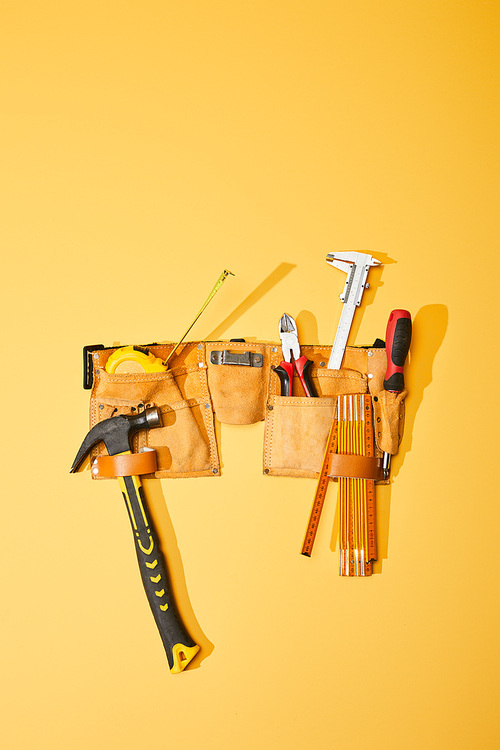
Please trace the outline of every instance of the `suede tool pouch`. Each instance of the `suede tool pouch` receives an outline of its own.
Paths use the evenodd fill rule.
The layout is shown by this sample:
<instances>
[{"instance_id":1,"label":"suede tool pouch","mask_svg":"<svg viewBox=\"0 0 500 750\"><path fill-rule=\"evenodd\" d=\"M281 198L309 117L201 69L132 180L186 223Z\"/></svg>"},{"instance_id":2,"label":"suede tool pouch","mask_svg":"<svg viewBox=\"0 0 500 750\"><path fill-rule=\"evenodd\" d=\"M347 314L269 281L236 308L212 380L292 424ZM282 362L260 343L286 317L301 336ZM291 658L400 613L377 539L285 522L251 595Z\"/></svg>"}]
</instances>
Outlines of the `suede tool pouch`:
<instances>
[{"instance_id":1,"label":"suede tool pouch","mask_svg":"<svg viewBox=\"0 0 500 750\"><path fill-rule=\"evenodd\" d=\"M262 343L230 342L209 342L207 346L208 383L216 416L222 423L236 425L252 424L264 420L265 414L271 347Z\"/></svg>"},{"instance_id":2,"label":"suede tool pouch","mask_svg":"<svg viewBox=\"0 0 500 750\"><path fill-rule=\"evenodd\" d=\"M107 373L105 369L106 360L115 349L102 350L94 353L94 381L91 395L90 418L91 426L104 419L120 414L134 414L146 407L155 406L161 411L162 427L140 432L134 437L134 451L149 447L155 449L157 461L156 478L210 476L221 473L215 434L213 412L206 382L206 367L204 359L204 346L187 345L179 356L172 358L172 366L164 372ZM156 356L167 357L166 347L149 348ZM105 453L105 449L99 445L91 457Z\"/></svg>"},{"instance_id":3,"label":"suede tool pouch","mask_svg":"<svg viewBox=\"0 0 500 750\"><path fill-rule=\"evenodd\" d=\"M280 383L272 368L279 363L281 348L272 356L268 399L266 407L263 464L264 473L268 475L316 478L320 471L329 432L334 415L337 397L341 395L371 393L374 407L374 416L376 451L378 457L382 456L382 451L396 453L401 439L404 415L403 406L405 394L390 394L383 390L383 380L386 367L385 349L347 347L342 370L330 370L326 367L332 347L302 346L300 352L313 362L310 368L312 382L317 394L316 398L304 397L298 378L294 377L292 396L285 397L280 395Z\"/></svg>"},{"instance_id":4,"label":"suede tool pouch","mask_svg":"<svg viewBox=\"0 0 500 750\"><path fill-rule=\"evenodd\" d=\"M395 455L403 434L405 392L398 394L385 392L383 382L387 362L384 348L346 347L342 370L329 370L327 366L332 347L302 345L301 352L313 362L309 370L317 398L306 398L298 377L294 377L292 396L282 397L280 379L273 370L283 358L281 346L274 343L219 341L185 343L174 353L165 372L106 372L106 361L116 348L96 350L92 354L93 383L90 402L90 426L116 414L133 414L149 406L155 406L161 410L163 426L138 433L134 439L134 452L146 447L155 448L157 459L156 478L215 476L221 474L214 419L226 424L245 425L265 420L263 460L264 474L277 476L316 477L320 470L327 438L338 395L370 393L372 397L377 458L385 451ZM155 356L165 359L173 348L173 343L146 347ZM102 445L93 450L93 456L107 454Z\"/></svg>"}]
</instances>

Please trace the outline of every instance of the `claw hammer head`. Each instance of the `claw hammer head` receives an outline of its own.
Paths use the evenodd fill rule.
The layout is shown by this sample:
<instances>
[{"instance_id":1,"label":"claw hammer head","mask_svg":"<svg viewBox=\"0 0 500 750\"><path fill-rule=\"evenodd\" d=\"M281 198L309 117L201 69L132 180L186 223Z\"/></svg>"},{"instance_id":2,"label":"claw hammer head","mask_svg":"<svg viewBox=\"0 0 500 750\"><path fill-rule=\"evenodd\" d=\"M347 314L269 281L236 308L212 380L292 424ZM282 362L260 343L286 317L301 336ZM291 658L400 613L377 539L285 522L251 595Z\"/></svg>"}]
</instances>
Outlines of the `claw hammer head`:
<instances>
[{"instance_id":1,"label":"claw hammer head","mask_svg":"<svg viewBox=\"0 0 500 750\"><path fill-rule=\"evenodd\" d=\"M70 473L75 473L79 468L92 448L99 442L103 442L110 456L132 450L132 439L135 433L143 429L148 429L160 427L162 423L160 410L155 407L151 407L135 415L121 415L104 420L95 425L89 432L85 438L70 469Z\"/></svg>"}]
</instances>

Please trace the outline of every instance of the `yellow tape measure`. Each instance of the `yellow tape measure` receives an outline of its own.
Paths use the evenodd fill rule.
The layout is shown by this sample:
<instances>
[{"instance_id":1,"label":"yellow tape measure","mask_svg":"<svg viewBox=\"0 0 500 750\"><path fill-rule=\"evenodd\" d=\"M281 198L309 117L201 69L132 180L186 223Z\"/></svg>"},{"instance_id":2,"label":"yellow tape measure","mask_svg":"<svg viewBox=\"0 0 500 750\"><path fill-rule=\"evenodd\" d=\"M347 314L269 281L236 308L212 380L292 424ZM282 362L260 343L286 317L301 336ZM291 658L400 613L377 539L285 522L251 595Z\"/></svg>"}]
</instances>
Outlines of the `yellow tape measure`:
<instances>
[{"instance_id":1,"label":"yellow tape measure","mask_svg":"<svg viewBox=\"0 0 500 750\"><path fill-rule=\"evenodd\" d=\"M154 355L147 349L134 346L126 346L118 349L108 358L105 366L106 372L113 374L120 373L147 372L147 373L160 372L169 369L162 359Z\"/></svg>"},{"instance_id":2,"label":"yellow tape measure","mask_svg":"<svg viewBox=\"0 0 500 750\"><path fill-rule=\"evenodd\" d=\"M233 272L224 269L215 284L201 308L183 335L166 358L165 363L167 364L170 359L179 346L184 340L189 332L197 321L226 279L229 275L234 276Z\"/></svg>"}]
</instances>

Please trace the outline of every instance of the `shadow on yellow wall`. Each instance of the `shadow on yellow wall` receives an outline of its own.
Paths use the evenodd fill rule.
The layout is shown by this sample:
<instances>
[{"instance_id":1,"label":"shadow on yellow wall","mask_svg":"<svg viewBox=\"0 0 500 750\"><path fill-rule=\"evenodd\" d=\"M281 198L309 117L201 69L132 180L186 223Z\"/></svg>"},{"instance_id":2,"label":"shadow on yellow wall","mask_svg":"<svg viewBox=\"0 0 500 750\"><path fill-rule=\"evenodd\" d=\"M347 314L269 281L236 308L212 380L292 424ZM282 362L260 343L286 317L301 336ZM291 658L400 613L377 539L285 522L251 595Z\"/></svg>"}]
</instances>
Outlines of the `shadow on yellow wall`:
<instances>
[{"instance_id":1,"label":"shadow on yellow wall","mask_svg":"<svg viewBox=\"0 0 500 750\"><path fill-rule=\"evenodd\" d=\"M259 286L244 299L205 339L211 341L220 339L226 330L254 305L258 302L275 286L296 267L294 264L286 263L281 263L276 269L263 280Z\"/></svg>"},{"instance_id":2,"label":"shadow on yellow wall","mask_svg":"<svg viewBox=\"0 0 500 750\"><path fill-rule=\"evenodd\" d=\"M143 480L146 490L149 508L158 532L170 575L170 584L183 622L188 632L200 648L199 652L187 666L185 671L198 668L201 664L214 650L214 646L205 635L197 619L190 601L181 555L177 542L175 531L168 510L162 487L162 483L154 478L150 480Z\"/></svg>"},{"instance_id":3,"label":"shadow on yellow wall","mask_svg":"<svg viewBox=\"0 0 500 750\"><path fill-rule=\"evenodd\" d=\"M406 455L411 451L413 431L418 412L423 400L425 389L432 383L432 372L434 360L445 337L448 323L448 308L440 303L421 307L413 320L413 330L409 358L405 371L405 383L408 393L406 400L405 428L403 438L398 453L393 457L391 469L392 480L398 476ZM392 481L390 486L379 486L377 494L378 561L374 565L374 573L380 573L382 569L382 562L389 557L389 539Z\"/></svg>"},{"instance_id":4,"label":"shadow on yellow wall","mask_svg":"<svg viewBox=\"0 0 500 750\"><path fill-rule=\"evenodd\" d=\"M409 394L406 401L406 420L404 436L398 453L393 459L392 478L397 476L407 453L411 450L412 435L417 413L422 402L425 390L432 381L432 370L435 357L445 337L448 321L448 309L443 305L435 304L420 308L413 321L413 335L408 364L405 372L406 384ZM188 631L201 647L200 651L187 669L196 669L215 647L204 634L191 605L185 579L181 556L160 481L151 481L146 484L151 511L161 535L164 549L171 574L173 590ZM377 528L378 558L373 567L374 574L381 574L384 559L388 559L391 497L392 485L377 487ZM243 302L209 337L217 337L247 309L254 304L288 273L295 266L282 264ZM297 318L299 328L309 340L317 338L317 324L315 316L310 312L305 310L300 312ZM336 513L332 531L331 546L332 552L337 546L338 519ZM380 286L380 271L374 283L375 288ZM330 491L334 494L336 489L332 487Z\"/></svg>"}]
</instances>

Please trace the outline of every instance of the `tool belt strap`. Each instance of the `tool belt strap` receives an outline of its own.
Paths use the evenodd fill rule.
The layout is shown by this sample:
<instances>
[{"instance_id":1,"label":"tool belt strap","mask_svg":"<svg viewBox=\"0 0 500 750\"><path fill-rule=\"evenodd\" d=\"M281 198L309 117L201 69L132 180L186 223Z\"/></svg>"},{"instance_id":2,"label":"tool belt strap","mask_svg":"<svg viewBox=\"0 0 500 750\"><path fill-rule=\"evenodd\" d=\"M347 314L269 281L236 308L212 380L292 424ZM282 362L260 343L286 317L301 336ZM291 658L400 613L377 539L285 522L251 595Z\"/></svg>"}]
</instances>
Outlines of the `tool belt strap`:
<instances>
[{"instance_id":1,"label":"tool belt strap","mask_svg":"<svg viewBox=\"0 0 500 750\"><path fill-rule=\"evenodd\" d=\"M342 477L368 479L378 481L382 479L382 464L380 459L358 455L337 454L333 454L330 462L328 475L335 478Z\"/></svg>"},{"instance_id":2,"label":"tool belt strap","mask_svg":"<svg viewBox=\"0 0 500 750\"><path fill-rule=\"evenodd\" d=\"M154 473L157 469L156 451L152 450L138 453L109 456L107 455L96 457L92 464L92 473L97 477L111 477L136 476Z\"/></svg>"}]
</instances>

